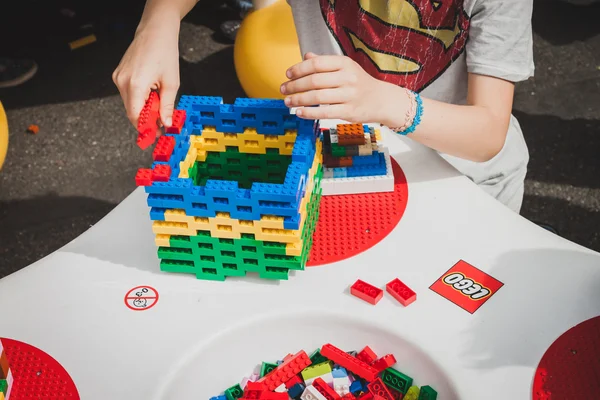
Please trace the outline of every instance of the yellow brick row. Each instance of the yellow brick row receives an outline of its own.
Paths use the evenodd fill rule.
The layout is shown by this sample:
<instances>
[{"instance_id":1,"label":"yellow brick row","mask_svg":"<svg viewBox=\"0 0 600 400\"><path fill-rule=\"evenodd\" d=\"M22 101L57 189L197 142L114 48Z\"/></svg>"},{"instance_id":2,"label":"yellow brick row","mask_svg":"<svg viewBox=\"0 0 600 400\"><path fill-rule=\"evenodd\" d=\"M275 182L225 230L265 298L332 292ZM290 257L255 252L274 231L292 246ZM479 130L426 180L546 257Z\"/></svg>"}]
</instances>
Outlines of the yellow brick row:
<instances>
[{"instance_id":1,"label":"yellow brick row","mask_svg":"<svg viewBox=\"0 0 600 400\"><path fill-rule=\"evenodd\" d=\"M284 229L283 222L284 218L279 216L262 216L260 221L232 219L228 213L217 213L217 217L194 217L186 215L185 210L178 209L165 211L165 221L153 221L153 231L156 235L155 243L159 246L170 247L170 235L195 236L198 230L210 231L212 237L235 239L240 239L242 233L253 234L256 240L286 243L286 254L292 256L301 255L302 245L302 228L305 223L307 215L307 206L315 184L314 177L318 168L322 165L321 141L317 141L315 158L311 167L304 197L302 199L299 207L300 217L300 230Z\"/></svg>"},{"instance_id":2,"label":"yellow brick row","mask_svg":"<svg viewBox=\"0 0 600 400\"><path fill-rule=\"evenodd\" d=\"M278 149L280 155L291 155L297 135L296 131L290 130L283 135L272 135L260 134L253 128L247 128L242 134L217 132L214 127L205 127L200 136L193 136L192 146L200 150L218 152L224 152L227 146L233 146L238 147L240 153L265 154L267 149Z\"/></svg>"}]
</instances>

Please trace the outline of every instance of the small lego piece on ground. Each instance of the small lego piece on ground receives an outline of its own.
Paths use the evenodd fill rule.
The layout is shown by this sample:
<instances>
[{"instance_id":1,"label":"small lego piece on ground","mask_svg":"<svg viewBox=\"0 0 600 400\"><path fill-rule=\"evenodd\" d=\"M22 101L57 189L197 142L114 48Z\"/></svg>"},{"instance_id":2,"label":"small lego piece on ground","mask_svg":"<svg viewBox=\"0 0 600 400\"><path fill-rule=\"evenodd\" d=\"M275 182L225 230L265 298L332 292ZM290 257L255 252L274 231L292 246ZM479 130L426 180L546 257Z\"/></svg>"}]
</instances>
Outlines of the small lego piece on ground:
<instances>
[{"instance_id":1,"label":"small lego piece on ground","mask_svg":"<svg viewBox=\"0 0 600 400\"><path fill-rule=\"evenodd\" d=\"M378 303L381 299L383 295L383 291L382 290L359 279L352 285L350 290L351 294L369 303L374 305Z\"/></svg>"},{"instance_id":2,"label":"small lego piece on ground","mask_svg":"<svg viewBox=\"0 0 600 400\"><path fill-rule=\"evenodd\" d=\"M35 135L39 133L39 129L40 129L38 125L32 124L27 128L27 132Z\"/></svg>"},{"instance_id":3,"label":"small lego piece on ground","mask_svg":"<svg viewBox=\"0 0 600 400\"><path fill-rule=\"evenodd\" d=\"M416 293L410 289L410 288L397 278L387 284L386 287L387 292L389 293L398 301L404 306L407 306L416 300Z\"/></svg>"},{"instance_id":4,"label":"small lego piece on ground","mask_svg":"<svg viewBox=\"0 0 600 400\"><path fill-rule=\"evenodd\" d=\"M73 50L86 46L93 43L97 40L96 36L93 34L86 36L77 40L70 42L69 45L70 49Z\"/></svg>"}]
</instances>

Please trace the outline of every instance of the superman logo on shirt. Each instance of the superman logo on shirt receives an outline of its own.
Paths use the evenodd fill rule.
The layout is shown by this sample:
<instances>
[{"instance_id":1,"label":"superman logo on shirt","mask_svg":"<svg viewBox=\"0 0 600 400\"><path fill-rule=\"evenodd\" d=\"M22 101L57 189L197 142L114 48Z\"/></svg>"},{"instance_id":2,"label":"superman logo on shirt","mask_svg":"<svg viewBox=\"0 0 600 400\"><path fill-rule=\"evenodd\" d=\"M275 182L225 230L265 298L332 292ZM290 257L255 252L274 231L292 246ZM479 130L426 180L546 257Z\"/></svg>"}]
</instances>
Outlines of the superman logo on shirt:
<instances>
[{"instance_id":1,"label":"superman logo on shirt","mask_svg":"<svg viewBox=\"0 0 600 400\"><path fill-rule=\"evenodd\" d=\"M470 20L463 7L463 0L320 0L321 9L327 25L344 53L361 65L364 70L378 79L417 91L423 90L442 74L464 51L468 37Z\"/></svg>"}]
</instances>

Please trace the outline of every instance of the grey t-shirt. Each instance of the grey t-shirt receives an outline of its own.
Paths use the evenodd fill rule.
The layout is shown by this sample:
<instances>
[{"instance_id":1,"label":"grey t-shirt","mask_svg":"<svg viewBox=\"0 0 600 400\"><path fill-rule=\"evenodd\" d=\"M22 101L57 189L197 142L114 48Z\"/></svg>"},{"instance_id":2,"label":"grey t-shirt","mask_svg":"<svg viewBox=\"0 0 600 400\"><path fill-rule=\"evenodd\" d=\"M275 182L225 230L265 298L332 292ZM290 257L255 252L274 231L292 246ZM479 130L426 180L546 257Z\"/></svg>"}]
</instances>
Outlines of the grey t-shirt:
<instances>
[{"instance_id":1,"label":"grey t-shirt","mask_svg":"<svg viewBox=\"0 0 600 400\"><path fill-rule=\"evenodd\" d=\"M354 59L369 73L379 79L402 86L421 93L423 97L454 104L466 104L468 73L492 76L513 82L525 80L533 75L532 34L531 24L532 0L287 0L291 7L302 53L311 52L318 54L344 54ZM488 162L478 163L442 154L448 162L490 194L516 212L520 210L529 155L519 124L513 115L504 147L498 155Z\"/></svg>"}]
</instances>

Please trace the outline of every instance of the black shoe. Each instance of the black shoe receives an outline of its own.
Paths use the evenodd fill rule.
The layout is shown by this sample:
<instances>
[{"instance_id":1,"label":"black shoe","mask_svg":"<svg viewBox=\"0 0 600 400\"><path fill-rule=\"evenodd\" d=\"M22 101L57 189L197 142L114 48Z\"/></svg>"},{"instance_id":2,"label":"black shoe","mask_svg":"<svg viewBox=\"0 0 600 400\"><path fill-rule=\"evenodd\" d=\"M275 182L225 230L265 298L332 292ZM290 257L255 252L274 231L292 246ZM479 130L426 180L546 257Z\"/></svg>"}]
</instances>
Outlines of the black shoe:
<instances>
[{"instance_id":1,"label":"black shoe","mask_svg":"<svg viewBox=\"0 0 600 400\"><path fill-rule=\"evenodd\" d=\"M38 68L36 63L32 60L20 60L16 59L0 58L0 88L5 88L14 87L22 84L31 79L36 73Z\"/></svg>"}]
</instances>

